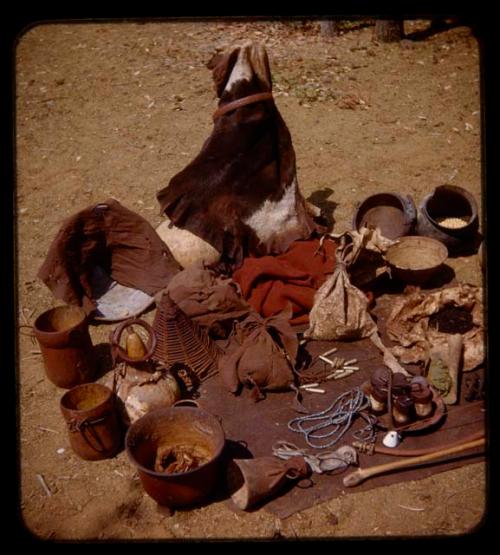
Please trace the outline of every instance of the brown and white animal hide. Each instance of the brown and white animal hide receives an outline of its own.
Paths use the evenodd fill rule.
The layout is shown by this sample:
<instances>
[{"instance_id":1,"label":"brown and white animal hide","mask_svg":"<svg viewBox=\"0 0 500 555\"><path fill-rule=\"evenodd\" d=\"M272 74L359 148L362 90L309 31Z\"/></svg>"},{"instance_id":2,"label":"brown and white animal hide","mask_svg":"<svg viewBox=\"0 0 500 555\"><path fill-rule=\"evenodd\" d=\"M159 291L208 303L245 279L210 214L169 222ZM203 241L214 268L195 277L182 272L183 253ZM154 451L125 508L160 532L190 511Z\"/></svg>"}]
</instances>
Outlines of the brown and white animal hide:
<instances>
[{"instance_id":1,"label":"brown and white animal hide","mask_svg":"<svg viewBox=\"0 0 500 555\"><path fill-rule=\"evenodd\" d=\"M311 216L319 216L319 209L309 205L300 192L297 184L295 154L289 131L274 102L271 98L236 108L215 119L213 131L194 160L184 169L172 178L168 186L156 193L162 212L170 220L163 223L157 230L180 264L185 267L200 259L211 264L221 255L223 261L238 266L244 256L283 253L293 241L308 238L317 227ZM207 67L212 70L220 108L235 100L259 93L271 91L272 86L268 58L264 47L248 43L213 57Z\"/></svg>"}]
</instances>

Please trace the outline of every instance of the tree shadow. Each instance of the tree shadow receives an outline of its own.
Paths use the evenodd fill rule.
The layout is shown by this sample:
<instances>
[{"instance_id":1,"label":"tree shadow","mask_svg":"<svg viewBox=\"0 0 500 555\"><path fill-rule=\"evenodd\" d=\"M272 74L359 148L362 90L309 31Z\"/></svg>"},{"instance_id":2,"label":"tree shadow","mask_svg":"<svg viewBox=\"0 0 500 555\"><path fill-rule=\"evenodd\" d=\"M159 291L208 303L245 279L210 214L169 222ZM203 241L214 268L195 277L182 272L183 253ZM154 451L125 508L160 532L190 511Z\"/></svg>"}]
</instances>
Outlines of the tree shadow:
<instances>
[{"instance_id":1,"label":"tree shadow","mask_svg":"<svg viewBox=\"0 0 500 555\"><path fill-rule=\"evenodd\" d=\"M335 202L328 199L334 191L328 187L324 187L312 193L307 197L307 201L321 209L321 215L314 220L319 220L320 223L329 229L332 229L335 223L335 219L333 214L338 204Z\"/></svg>"},{"instance_id":2,"label":"tree shadow","mask_svg":"<svg viewBox=\"0 0 500 555\"><path fill-rule=\"evenodd\" d=\"M434 19L430 24L428 28L420 30L405 34L404 38L407 40L418 41L422 41L427 39L436 34L461 26L465 24L463 21L457 19L457 20L448 21L444 19Z\"/></svg>"}]
</instances>

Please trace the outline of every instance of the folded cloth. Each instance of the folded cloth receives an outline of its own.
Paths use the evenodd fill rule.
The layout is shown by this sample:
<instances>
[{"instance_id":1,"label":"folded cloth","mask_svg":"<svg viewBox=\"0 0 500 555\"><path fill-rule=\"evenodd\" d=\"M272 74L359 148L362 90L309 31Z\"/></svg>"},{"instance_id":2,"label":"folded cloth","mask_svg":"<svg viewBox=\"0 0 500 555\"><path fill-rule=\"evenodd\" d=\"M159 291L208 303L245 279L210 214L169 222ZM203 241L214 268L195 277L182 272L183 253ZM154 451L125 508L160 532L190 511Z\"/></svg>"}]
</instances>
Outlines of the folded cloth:
<instances>
[{"instance_id":1,"label":"folded cloth","mask_svg":"<svg viewBox=\"0 0 500 555\"><path fill-rule=\"evenodd\" d=\"M199 264L185 269L172 278L167 289L171 299L192 319L200 324L209 328L218 328L226 321L231 328L234 320L248 315L253 310L241 295L238 285L232 279L216 275L214 271Z\"/></svg>"},{"instance_id":2,"label":"folded cloth","mask_svg":"<svg viewBox=\"0 0 500 555\"><path fill-rule=\"evenodd\" d=\"M55 296L69 304L79 305L89 312L97 306L91 285L93 273L97 267L101 268L114 280L122 285L143 291L149 295L154 295L167 286L172 276L180 271L180 267L154 229L146 220L136 213L126 208L114 199L109 199L102 203L90 206L65 220L52 243L46 258L38 273L38 277L46 284Z\"/></svg>"},{"instance_id":3,"label":"folded cloth","mask_svg":"<svg viewBox=\"0 0 500 555\"><path fill-rule=\"evenodd\" d=\"M293 315L290 323L294 325L309 323L309 312L314 302L314 296L317 290L334 270L336 242L327 237L322 243L320 239L304 241L294 241L286 252L278 256L266 256L258 258L251 257L245 258L241 267L233 273L233 279L240 285L243 296L255 310L265 317L271 316L280 312L290 303L292 307Z\"/></svg>"}]
</instances>

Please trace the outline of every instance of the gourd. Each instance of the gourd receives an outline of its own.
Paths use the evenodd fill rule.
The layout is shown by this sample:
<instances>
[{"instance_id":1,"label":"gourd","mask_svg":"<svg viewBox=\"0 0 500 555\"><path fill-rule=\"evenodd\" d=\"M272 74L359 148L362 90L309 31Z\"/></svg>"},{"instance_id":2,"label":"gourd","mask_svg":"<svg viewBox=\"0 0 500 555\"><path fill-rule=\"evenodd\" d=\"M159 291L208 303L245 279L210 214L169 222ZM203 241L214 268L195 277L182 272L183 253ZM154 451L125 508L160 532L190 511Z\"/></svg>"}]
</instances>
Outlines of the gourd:
<instances>
[{"instance_id":1,"label":"gourd","mask_svg":"<svg viewBox=\"0 0 500 555\"><path fill-rule=\"evenodd\" d=\"M129 425L155 408L171 406L181 398L181 390L175 377L169 372L159 370L154 373L127 366L125 376L119 376L116 386L116 394L121 401L121 407L122 417L126 425ZM108 374L104 383L112 388L113 376Z\"/></svg>"},{"instance_id":2,"label":"gourd","mask_svg":"<svg viewBox=\"0 0 500 555\"><path fill-rule=\"evenodd\" d=\"M126 349L128 357L135 360L141 360L145 356L147 351L144 343L138 333L135 332L132 327L127 328Z\"/></svg>"}]
</instances>

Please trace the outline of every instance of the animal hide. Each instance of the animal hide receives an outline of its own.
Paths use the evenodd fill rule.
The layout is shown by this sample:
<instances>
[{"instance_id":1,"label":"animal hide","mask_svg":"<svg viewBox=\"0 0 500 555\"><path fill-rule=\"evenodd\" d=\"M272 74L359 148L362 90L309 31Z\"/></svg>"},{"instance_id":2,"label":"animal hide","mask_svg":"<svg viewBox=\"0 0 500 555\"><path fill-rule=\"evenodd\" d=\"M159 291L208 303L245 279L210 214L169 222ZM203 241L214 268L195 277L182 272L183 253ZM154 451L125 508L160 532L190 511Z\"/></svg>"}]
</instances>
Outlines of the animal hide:
<instances>
[{"instance_id":1,"label":"animal hide","mask_svg":"<svg viewBox=\"0 0 500 555\"><path fill-rule=\"evenodd\" d=\"M96 307L93 290L91 286L93 273L96 267L100 267L114 280L122 285L143 291L152 296L167 286L169 281L181 269L167 247L161 240L151 225L139 215L123 206L114 199L109 199L102 203L91 206L66 219L59 230L50 247L46 258L38 273L38 277L47 285L56 298L61 299L67 303L82 306L89 312Z\"/></svg>"},{"instance_id":2,"label":"animal hide","mask_svg":"<svg viewBox=\"0 0 500 555\"><path fill-rule=\"evenodd\" d=\"M240 107L221 115L215 121L213 131L194 160L156 194L162 211L177 228L189 231L215 248L222 256L222 261L238 266L244 256L282 253L294 240L307 238L318 228L313 221L297 185L295 155L290 134L272 98ZM233 101L255 94L272 91L271 77L267 55L263 47L248 43L231 48L226 54L216 56L207 64L212 71L220 108Z\"/></svg>"},{"instance_id":3,"label":"animal hide","mask_svg":"<svg viewBox=\"0 0 500 555\"><path fill-rule=\"evenodd\" d=\"M429 326L429 318L445 307L450 306L463 308L471 313L473 326L470 330L463 334L463 371L468 371L473 369L483 362L485 353L483 313L483 288L461 283L459 286L447 288L436 292L430 293L417 289L395 301L393 309L388 319L387 328L388 337L399 344L390 350L404 363L412 363L427 362L432 350L446 352L448 348L448 342L450 334L441 332L436 328Z\"/></svg>"}]
</instances>

